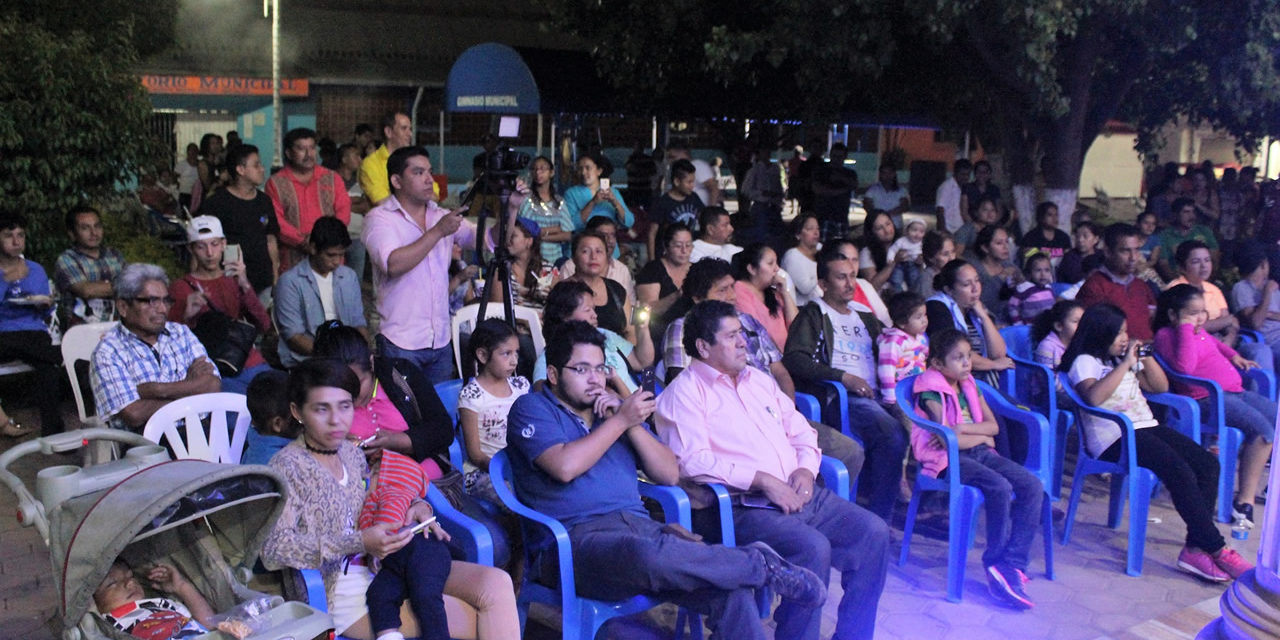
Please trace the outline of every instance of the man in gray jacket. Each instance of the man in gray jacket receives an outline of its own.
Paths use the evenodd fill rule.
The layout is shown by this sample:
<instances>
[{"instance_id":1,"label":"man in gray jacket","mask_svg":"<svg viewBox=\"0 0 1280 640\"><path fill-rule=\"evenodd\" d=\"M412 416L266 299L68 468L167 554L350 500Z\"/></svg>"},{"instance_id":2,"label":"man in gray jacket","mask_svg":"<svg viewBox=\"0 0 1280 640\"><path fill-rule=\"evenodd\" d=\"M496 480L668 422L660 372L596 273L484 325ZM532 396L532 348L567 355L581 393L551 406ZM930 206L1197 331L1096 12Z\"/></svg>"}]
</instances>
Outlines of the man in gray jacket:
<instances>
[{"instance_id":1,"label":"man in gray jacket","mask_svg":"<svg viewBox=\"0 0 1280 640\"><path fill-rule=\"evenodd\" d=\"M276 286L274 316L280 338L278 351L283 365L289 369L311 356L317 326L335 320L366 333L366 323L358 278L352 269L342 264L346 249L351 245L351 238L341 221L333 217L321 217L315 224L308 240L309 256L281 275Z\"/></svg>"}]
</instances>

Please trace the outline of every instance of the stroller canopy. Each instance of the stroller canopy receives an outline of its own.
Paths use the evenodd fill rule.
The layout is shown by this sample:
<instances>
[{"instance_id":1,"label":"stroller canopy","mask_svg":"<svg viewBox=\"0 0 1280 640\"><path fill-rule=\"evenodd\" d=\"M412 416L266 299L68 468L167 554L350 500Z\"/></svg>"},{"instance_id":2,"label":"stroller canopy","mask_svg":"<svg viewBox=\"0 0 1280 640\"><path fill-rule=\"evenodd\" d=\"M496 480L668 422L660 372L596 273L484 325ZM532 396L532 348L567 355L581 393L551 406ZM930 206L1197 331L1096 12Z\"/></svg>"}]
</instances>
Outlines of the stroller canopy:
<instances>
[{"instance_id":1,"label":"stroller canopy","mask_svg":"<svg viewBox=\"0 0 1280 640\"><path fill-rule=\"evenodd\" d=\"M131 544L148 541L161 546L187 543L178 533L195 531L212 541L230 566L251 569L268 534L282 511L287 490L285 480L268 467L257 465L225 465L196 460L177 460L148 467L108 489L73 498L56 507L50 515L50 551L65 629L76 625L91 607L93 594L118 556Z\"/></svg>"}]
</instances>

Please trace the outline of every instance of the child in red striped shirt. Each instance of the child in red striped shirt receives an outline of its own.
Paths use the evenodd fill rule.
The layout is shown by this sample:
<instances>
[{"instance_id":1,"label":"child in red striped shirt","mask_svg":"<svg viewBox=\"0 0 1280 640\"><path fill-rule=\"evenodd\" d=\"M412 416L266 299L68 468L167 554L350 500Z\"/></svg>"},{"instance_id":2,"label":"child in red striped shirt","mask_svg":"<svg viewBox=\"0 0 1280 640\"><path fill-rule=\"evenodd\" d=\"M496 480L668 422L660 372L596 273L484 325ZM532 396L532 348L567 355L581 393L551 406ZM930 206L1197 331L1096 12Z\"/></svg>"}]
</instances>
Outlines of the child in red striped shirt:
<instances>
[{"instance_id":1,"label":"child in red striped shirt","mask_svg":"<svg viewBox=\"0 0 1280 640\"><path fill-rule=\"evenodd\" d=\"M418 636L425 640L446 640L450 637L443 599L443 589L451 568L451 556L444 542L450 538L436 521L421 535L414 535L406 546L383 558L366 592L366 601L371 626L377 640L402 640L400 610L407 596L412 611L418 622ZM429 481L418 463L406 455L383 449L379 460L374 463L365 502L359 517L358 527L363 530L379 524L404 525L410 505L425 498Z\"/></svg>"}]
</instances>

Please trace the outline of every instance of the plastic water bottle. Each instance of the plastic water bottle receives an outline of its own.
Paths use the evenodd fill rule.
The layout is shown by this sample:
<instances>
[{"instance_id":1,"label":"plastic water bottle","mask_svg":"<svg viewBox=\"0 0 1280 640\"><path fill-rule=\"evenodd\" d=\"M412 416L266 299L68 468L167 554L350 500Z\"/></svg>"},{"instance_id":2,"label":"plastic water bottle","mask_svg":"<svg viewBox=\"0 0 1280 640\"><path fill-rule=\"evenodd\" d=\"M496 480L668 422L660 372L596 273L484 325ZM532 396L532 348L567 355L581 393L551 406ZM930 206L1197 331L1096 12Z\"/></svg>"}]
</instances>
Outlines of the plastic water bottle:
<instances>
[{"instance_id":1,"label":"plastic water bottle","mask_svg":"<svg viewBox=\"0 0 1280 640\"><path fill-rule=\"evenodd\" d=\"M1236 519L1233 524L1231 531L1232 538L1236 540L1247 540L1249 536L1249 529L1246 527L1243 519Z\"/></svg>"}]
</instances>

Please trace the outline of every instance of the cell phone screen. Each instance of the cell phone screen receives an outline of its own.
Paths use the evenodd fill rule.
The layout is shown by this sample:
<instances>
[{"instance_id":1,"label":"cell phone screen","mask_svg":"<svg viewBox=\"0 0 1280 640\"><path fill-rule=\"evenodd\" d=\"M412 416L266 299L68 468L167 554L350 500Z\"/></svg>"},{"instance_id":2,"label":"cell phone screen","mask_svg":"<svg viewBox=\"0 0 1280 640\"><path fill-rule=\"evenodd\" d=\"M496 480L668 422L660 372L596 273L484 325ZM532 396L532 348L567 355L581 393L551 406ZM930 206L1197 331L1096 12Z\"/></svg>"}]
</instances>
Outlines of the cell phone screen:
<instances>
[{"instance_id":1,"label":"cell phone screen","mask_svg":"<svg viewBox=\"0 0 1280 640\"><path fill-rule=\"evenodd\" d=\"M643 391L647 391L650 393L656 393L656 387L657 381L655 368L651 367L647 367L642 371L640 385Z\"/></svg>"}]
</instances>

